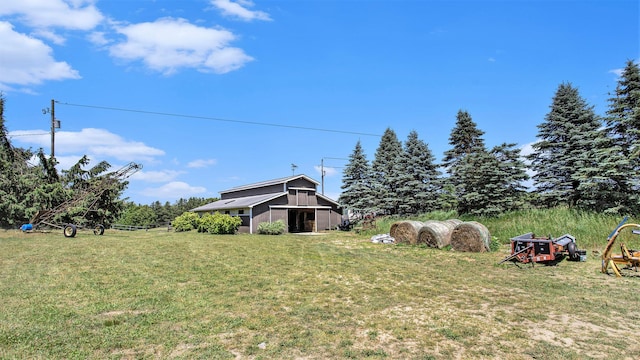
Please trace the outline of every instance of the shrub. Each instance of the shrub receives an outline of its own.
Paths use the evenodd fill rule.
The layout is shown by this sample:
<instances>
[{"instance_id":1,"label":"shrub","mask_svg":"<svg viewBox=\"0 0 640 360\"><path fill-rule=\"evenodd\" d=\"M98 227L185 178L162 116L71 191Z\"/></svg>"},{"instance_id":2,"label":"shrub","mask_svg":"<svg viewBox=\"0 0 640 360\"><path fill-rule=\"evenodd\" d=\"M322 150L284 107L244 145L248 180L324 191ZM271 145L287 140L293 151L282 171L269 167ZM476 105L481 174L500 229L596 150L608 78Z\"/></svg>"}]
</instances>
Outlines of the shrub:
<instances>
[{"instance_id":1,"label":"shrub","mask_svg":"<svg viewBox=\"0 0 640 360\"><path fill-rule=\"evenodd\" d=\"M199 232L207 232L211 234L233 234L237 232L238 228L242 223L242 220L238 217L231 216L227 214L221 214L217 212L213 214L207 214L200 218L197 227Z\"/></svg>"},{"instance_id":2,"label":"shrub","mask_svg":"<svg viewBox=\"0 0 640 360\"><path fill-rule=\"evenodd\" d=\"M269 223L270 222L263 222L259 224L257 230L258 234L273 235L279 235L284 233L285 229L285 225L283 221L281 220L277 220L277 221Z\"/></svg>"},{"instance_id":3,"label":"shrub","mask_svg":"<svg viewBox=\"0 0 640 360\"><path fill-rule=\"evenodd\" d=\"M198 228L199 217L196 213L190 212L184 212L183 214L175 218L172 224L174 231L178 232L185 231L189 231Z\"/></svg>"}]
</instances>

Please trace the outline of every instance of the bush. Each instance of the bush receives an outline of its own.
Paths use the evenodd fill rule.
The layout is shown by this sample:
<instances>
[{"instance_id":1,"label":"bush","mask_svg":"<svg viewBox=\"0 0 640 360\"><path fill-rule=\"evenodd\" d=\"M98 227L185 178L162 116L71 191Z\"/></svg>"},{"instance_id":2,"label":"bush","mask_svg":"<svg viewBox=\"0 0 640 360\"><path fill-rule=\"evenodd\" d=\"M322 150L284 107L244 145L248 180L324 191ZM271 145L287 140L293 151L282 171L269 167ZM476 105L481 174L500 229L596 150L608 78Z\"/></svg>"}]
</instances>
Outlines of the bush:
<instances>
[{"instance_id":1,"label":"bush","mask_svg":"<svg viewBox=\"0 0 640 360\"><path fill-rule=\"evenodd\" d=\"M235 234L242 223L242 220L238 217L231 216L226 214L221 214L217 212L213 214L207 214L200 218L197 227L199 232L207 232L211 234Z\"/></svg>"},{"instance_id":2,"label":"bush","mask_svg":"<svg viewBox=\"0 0 640 360\"><path fill-rule=\"evenodd\" d=\"M176 232L189 231L198 228L199 217L196 213L190 212L184 212L183 214L175 218L173 222L172 221L172 226Z\"/></svg>"},{"instance_id":3,"label":"bush","mask_svg":"<svg viewBox=\"0 0 640 360\"><path fill-rule=\"evenodd\" d=\"M259 224L257 230L258 234L273 235L279 235L284 233L285 229L285 225L283 221L282 220L278 220L276 221L271 223L267 222L263 222Z\"/></svg>"}]
</instances>

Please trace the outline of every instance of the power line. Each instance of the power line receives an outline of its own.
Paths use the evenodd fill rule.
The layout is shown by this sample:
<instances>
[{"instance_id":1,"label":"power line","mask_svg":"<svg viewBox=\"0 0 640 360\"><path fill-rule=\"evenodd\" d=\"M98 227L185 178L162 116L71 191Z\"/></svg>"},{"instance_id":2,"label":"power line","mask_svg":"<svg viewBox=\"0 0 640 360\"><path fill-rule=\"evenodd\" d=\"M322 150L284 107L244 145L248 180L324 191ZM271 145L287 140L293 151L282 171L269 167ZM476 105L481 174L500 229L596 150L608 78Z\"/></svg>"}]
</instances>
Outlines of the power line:
<instances>
[{"instance_id":1,"label":"power line","mask_svg":"<svg viewBox=\"0 0 640 360\"><path fill-rule=\"evenodd\" d=\"M289 125L261 122L227 119L215 117L202 116L182 114L133 109L81 104L68 103L64 102L56 101L56 103L63 105L88 108L105 110L138 113L152 115L156 115L172 117L176 117L225 122L277 127L298 129L305 130L347 134L377 137L381 137L382 135L350 131L328 129Z\"/></svg>"},{"instance_id":2,"label":"power line","mask_svg":"<svg viewBox=\"0 0 640 360\"><path fill-rule=\"evenodd\" d=\"M30 136L34 136L49 135L49 133L41 132L43 133L31 133L13 134L8 134L7 136L11 138L15 137Z\"/></svg>"}]
</instances>

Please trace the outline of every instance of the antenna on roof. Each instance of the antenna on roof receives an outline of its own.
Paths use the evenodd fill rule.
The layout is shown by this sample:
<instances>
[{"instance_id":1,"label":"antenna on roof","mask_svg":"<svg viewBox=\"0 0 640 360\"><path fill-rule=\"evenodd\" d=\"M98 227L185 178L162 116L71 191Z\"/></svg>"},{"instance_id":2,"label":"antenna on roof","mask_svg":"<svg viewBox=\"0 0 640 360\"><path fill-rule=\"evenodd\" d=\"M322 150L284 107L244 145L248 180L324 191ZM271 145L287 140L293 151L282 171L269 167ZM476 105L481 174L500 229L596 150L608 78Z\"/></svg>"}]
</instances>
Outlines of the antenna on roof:
<instances>
[{"instance_id":1,"label":"antenna on roof","mask_svg":"<svg viewBox=\"0 0 640 360\"><path fill-rule=\"evenodd\" d=\"M295 175L295 170L298 166L296 164L292 163L291 166L292 172L292 176Z\"/></svg>"}]
</instances>

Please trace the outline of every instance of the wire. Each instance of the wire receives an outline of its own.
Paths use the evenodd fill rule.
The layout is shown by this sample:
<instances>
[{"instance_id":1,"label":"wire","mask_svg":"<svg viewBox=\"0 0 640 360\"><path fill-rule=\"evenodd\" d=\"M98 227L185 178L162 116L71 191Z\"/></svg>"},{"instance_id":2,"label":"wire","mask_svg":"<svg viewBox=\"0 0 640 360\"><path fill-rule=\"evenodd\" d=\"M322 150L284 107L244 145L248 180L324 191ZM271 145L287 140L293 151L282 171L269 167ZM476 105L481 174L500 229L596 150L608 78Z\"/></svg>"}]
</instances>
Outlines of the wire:
<instances>
[{"instance_id":1,"label":"wire","mask_svg":"<svg viewBox=\"0 0 640 360\"><path fill-rule=\"evenodd\" d=\"M325 132L349 134L356 135L378 137L382 136L377 134L363 133L359 132L328 129L308 127L261 122L251 121L236 120L213 117L171 113L143 110L121 108L91 105L78 104L56 101L55 102L62 105L98 109L116 111L129 112L163 116L189 118L204 120L208 120L226 122L256 125L289 128L314 131L321 131Z\"/></svg>"},{"instance_id":2,"label":"wire","mask_svg":"<svg viewBox=\"0 0 640 360\"><path fill-rule=\"evenodd\" d=\"M42 132L44 133L32 133L14 134L8 134L7 137L11 138L15 137L28 136L35 136L50 135L50 133L46 133Z\"/></svg>"}]
</instances>

